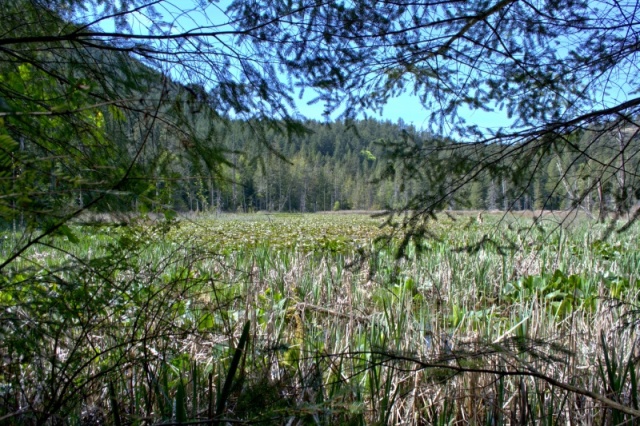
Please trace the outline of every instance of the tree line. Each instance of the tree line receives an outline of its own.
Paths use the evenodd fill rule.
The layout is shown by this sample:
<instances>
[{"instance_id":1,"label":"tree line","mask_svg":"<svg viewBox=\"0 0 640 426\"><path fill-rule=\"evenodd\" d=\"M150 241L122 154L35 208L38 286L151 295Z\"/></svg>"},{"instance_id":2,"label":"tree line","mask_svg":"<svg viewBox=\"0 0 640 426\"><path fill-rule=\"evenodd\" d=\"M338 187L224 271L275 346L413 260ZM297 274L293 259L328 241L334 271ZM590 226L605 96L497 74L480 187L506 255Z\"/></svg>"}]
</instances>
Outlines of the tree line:
<instances>
[{"instance_id":1,"label":"tree line","mask_svg":"<svg viewBox=\"0 0 640 426\"><path fill-rule=\"evenodd\" d=\"M455 192L443 193L443 208L454 210L562 210L579 209L594 217L604 218L608 213L617 211L621 203L628 209L637 202L638 194L628 193L627 187L635 184L635 171L639 166L637 157L625 158L624 151L637 149L638 142L636 126L614 127L607 133L589 129L570 135L571 144L556 144L524 161L531 161L526 168L510 159L501 160L500 155L515 147L501 144L445 141L405 123L364 119L328 123L310 120L303 122L304 130L294 137L276 131L255 132L260 123L230 120L215 125L215 141L210 141L226 160L214 170L208 168L203 158L181 157L181 153L160 148L148 158L146 174L155 176L131 200L133 204L120 201L120 209L146 212L169 208L176 211L205 212L311 212L335 210L402 210L411 205L412 199L430 184L426 172L448 163L453 155L475 157L479 163L488 158L500 173L483 172L472 176L468 169L444 169L442 180L459 186ZM393 150L396 145L406 146L412 143L419 144L421 152L428 150L436 152L416 166Z\"/></svg>"},{"instance_id":2,"label":"tree line","mask_svg":"<svg viewBox=\"0 0 640 426\"><path fill-rule=\"evenodd\" d=\"M211 94L201 86L174 82L126 54L88 50L112 76L99 87L76 69L63 85L58 83L59 74L70 73L71 64L43 70L29 62L6 62L0 84L3 89L3 126L0 130L0 159L3 175L0 211L6 226L59 218L87 209L94 212L230 212L310 212L334 210L418 210L422 208L466 210L533 210L580 209L603 220L607 213L628 211L637 201L637 170L638 126L631 122L609 121L563 135L547 136L534 147L530 142L454 141L404 123L366 119L337 120L333 122L230 118L217 113ZM44 99L53 88L59 89L57 100L44 108L40 102L28 102L29 97ZM98 102L118 84L118 101ZM120 100L124 89L130 101ZM146 84L144 93L138 85L142 80Z\"/></svg>"},{"instance_id":3,"label":"tree line","mask_svg":"<svg viewBox=\"0 0 640 426\"><path fill-rule=\"evenodd\" d=\"M471 9L450 11L483 18L468 28L456 20L434 21L412 12L428 5L371 4L371 8L347 10L338 5L264 8L264 15L254 15L242 1L232 4L227 13L237 17L237 29L220 31L213 24L169 36L161 24L133 31L134 16L148 14L150 22L163 16L153 5L138 4L139 9L96 4L94 20L88 13L90 2L42 2L26 0L4 5L1 12L7 32L0 40L0 175L0 215L6 224L38 222L41 229L55 229L82 210L155 212L198 211L277 211L308 212L339 209L410 211L420 215L443 209L582 209L603 219L609 211L628 212L638 198L636 99L610 107L587 110L582 101L591 93L579 88L593 79L565 81L574 71L599 76L598 66L625 66L590 44L586 34L598 33L605 23L616 30L617 10L592 18L586 5L552 6L550 10L583 26L578 34L569 23L567 29L583 51L598 50L593 60L576 52L565 57L545 47L538 37L557 39L558 34L541 30L560 21L538 15L527 6L497 3L495 9L469 5ZM439 84L455 77L444 64L435 75L428 67L436 56L459 49L445 42L435 54L410 48L414 43L439 46L440 37L426 37L448 27L457 31L470 31L472 36L490 35L493 45L467 45L470 52L481 49L483 66L465 70L477 81L475 91L463 85L458 92L446 90ZM403 87L406 76L413 76L419 92L443 98L440 104L425 96L425 115L433 118L427 131L400 123L358 119L360 111L378 106ZM466 124L458 111L463 104L476 108L493 99L504 103L505 112L516 118L514 128L485 134ZM314 89L330 113L344 103L346 110L334 123L311 122L291 113L293 85L296 81ZM514 14L509 32L520 32L532 48L542 49L538 57L528 57L540 74L522 75L521 46L501 45L490 19L506 25L500 14ZM363 33L412 54L391 60L378 79L372 79L367 54L389 54L376 43L364 43ZM304 23L324 36L300 41L288 31ZM566 98L575 97L573 117L564 119L559 95L567 91ZM312 51L304 43L328 46L345 39L347 48ZM444 116L459 136L456 141L433 119ZM286 68L293 79L288 83L278 76L277 63ZM518 15L537 23L539 31L520 24ZM616 48L620 40L609 33L602 41ZM282 28L281 16L291 16L292 25ZM565 67L563 77L557 76L552 65ZM113 21L114 31L105 31L100 25ZM453 64L466 63L465 55L451 59ZM277 41L290 49L271 50ZM182 26L178 15L165 17ZM454 34L451 43L464 41ZM355 23L371 25L356 30ZM518 83L528 90L514 90Z\"/></svg>"}]
</instances>

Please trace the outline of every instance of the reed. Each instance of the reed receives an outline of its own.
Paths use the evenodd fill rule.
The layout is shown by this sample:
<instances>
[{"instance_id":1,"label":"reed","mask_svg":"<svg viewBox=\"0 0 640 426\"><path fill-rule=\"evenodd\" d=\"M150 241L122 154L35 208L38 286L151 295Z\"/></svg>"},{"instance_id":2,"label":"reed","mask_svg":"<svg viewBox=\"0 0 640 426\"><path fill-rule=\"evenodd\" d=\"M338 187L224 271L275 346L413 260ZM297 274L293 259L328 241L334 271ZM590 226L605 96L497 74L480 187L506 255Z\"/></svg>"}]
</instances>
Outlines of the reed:
<instances>
[{"instance_id":1,"label":"reed","mask_svg":"<svg viewBox=\"0 0 640 426\"><path fill-rule=\"evenodd\" d=\"M203 218L193 222L146 223L88 231L80 226L71 226L77 241L58 236L29 249L2 279L0 290L3 365L0 377L0 419L11 424L87 424L100 417L114 424L221 424L232 421L278 424L531 424L586 423L615 424L638 421L636 336L639 263L638 228L606 237L607 228L582 219L565 226L548 219L533 226L530 218L486 215L481 225L470 216L442 217L430 225L431 238L406 246L405 257L395 256L401 234L386 245L377 240L385 231L375 219L357 215L254 216ZM1 253L10 254L15 237L2 239Z\"/></svg>"}]
</instances>

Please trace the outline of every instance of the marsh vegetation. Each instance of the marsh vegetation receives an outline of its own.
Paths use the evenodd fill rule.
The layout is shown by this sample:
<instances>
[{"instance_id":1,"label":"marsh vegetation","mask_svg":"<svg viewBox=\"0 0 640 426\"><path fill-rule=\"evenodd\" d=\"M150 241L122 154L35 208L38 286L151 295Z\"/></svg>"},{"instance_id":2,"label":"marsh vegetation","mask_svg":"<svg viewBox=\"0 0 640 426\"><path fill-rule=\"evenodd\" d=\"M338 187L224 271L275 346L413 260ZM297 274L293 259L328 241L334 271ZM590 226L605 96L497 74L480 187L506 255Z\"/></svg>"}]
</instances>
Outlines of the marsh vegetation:
<instances>
[{"instance_id":1,"label":"marsh vegetation","mask_svg":"<svg viewBox=\"0 0 640 426\"><path fill-rule=\"evenodd\" d=\"M378 238L391 230L380 226L381 220L364 215L257 215L210 216L189 220L70 226L67 235L52 237L32 246L3 276L0 292L2 370L0 377L0 418L12 424L154 424L183 422L297 424L556 424L565 422L619 424L638 415L636 330L640 258L636 227L623 234L609 234L606 227L580 217L548 214L534 224L531 217L498 214L442 216L429 225L430 238L408 244L403 258L397 259L400 230L389 240ZM9 254L21 235L4 233L2 251Z\"/></svg>"}]
</instances>

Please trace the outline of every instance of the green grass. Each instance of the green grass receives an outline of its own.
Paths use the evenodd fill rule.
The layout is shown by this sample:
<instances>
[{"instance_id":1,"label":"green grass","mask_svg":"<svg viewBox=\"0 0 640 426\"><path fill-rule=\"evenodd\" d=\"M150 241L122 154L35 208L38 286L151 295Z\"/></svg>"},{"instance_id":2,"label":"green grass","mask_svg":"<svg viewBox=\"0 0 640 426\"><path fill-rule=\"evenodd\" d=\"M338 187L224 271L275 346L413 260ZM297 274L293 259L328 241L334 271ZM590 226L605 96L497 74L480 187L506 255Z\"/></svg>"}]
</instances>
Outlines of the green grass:
<instances>
[{"instance_id":1,"label":"green grass","mask_svg":"<svg viewBox=\"0 0 640 426\"><path fill-rule=\"evenodd\" d=\"M451 424L618 422L631 420L630 414L608 404L610 400L636 410L635 333L639 287L640 251L637 246L638 228L607 236L607 227L580 219L562 224L548 216L536 227L528 217L487 215L480 222L475 215L443 216L427 225L429 239L407 245L406 258L395 257L403 234L397 232L389 245L375 240L390 230L380 227L381 220L362 215L237 215L184 220L170 225L143 221L127 226L70 226L74 238L62 234L27 250L3 276L0 290L3 366L0 376L0 415L16 424L45 423L59 417L73 425L92 414L120 424L215 418L283 424L292 419L314 424ZM6 234L0 249L8 257L20 236ZM581 395L565 384L603 396Z\"/></svg>"}]
</instances>

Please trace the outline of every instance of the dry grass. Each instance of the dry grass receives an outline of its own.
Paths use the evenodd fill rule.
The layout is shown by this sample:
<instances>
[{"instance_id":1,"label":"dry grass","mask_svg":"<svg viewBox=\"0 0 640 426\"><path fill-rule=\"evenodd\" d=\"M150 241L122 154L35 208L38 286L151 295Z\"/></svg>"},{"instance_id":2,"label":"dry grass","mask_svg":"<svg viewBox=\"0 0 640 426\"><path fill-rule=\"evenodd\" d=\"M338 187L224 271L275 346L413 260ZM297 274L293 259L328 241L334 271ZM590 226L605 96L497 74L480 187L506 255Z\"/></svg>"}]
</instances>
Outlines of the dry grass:
<instances>
[{"instance_id":1,"label":"dry grass","mask_svg":"<svg viewBox=\"0 0 640 426\"><path fill-rule=\"evenodd\" d=\"M250 340L226 399L225 419L278 424L525 424L610 424L631 420L638 407L634 404L638 258L635 229L600 244L597 239L607 228L579 219L569 229L550 222L533 228L530 219L514 216L508 224L501 215L485 214L480 224L471 213L459 221L443 217L431 227L437 239L427 239L420 257L410 245L407 258L396 260L394 248L361 243L381 232L370 218L348 215L271 216L269 220L235 219L182 222L177 229L161 231L158 225L140 224L138 230L110 229L92 240L86 237L79 246L60 244L84 260L90 248L93 258L125 246L136 256L116 265L101 265L100 273L111 278L106 282L91 275L96 288L112 287L107 296L81 305L81 312L94 312L94 317L70 327L56 339L41 339L39 355L28 362L3 364L3 384L22 377L23 386L3 395L7 408L0 415L26 424L63 415L69 421L80 420L87 407L97 407L111 420L115 412L132 422L170 420L176 406L183 404L191 420L209 418L209 401L219 398L243 324L250 323ZM67 379L46 360L54 350L63 365L88 381L63 387ZM78 396L64 401L54 412L49 398L35 384L44 378L57 395L74 390ZM482 245L476 251L463 250L484 238L510 240L514 249L503 253L494 245ZM30 254L37 263L49 262L48 270L70 263L69 258L43 259L41 251ZM68 352L75 347L101 348L102 352L89 363L81 364L87 354ZM5 297L5 307L35 317L29 301L11 307ZM105 382L113 383L115 394L110 403L101 402ZM357 244L345 244L337 229L358 233ZM88 278L61 268L54 274L68 281ZM31 277L20 285L44 282L35 269ZM233 239L251 232L252 239L244 246ZM36 318L32 322L43 330L53 324ZM5 286L3 295L20 290L17 284ZM42 416L18 411L38 406ZM2 332L11 330L5 315ZM295 244L284 244L282 238L295 238ZM109 307L95 306L100 299Z\"/></svg>"}]
</instances>

